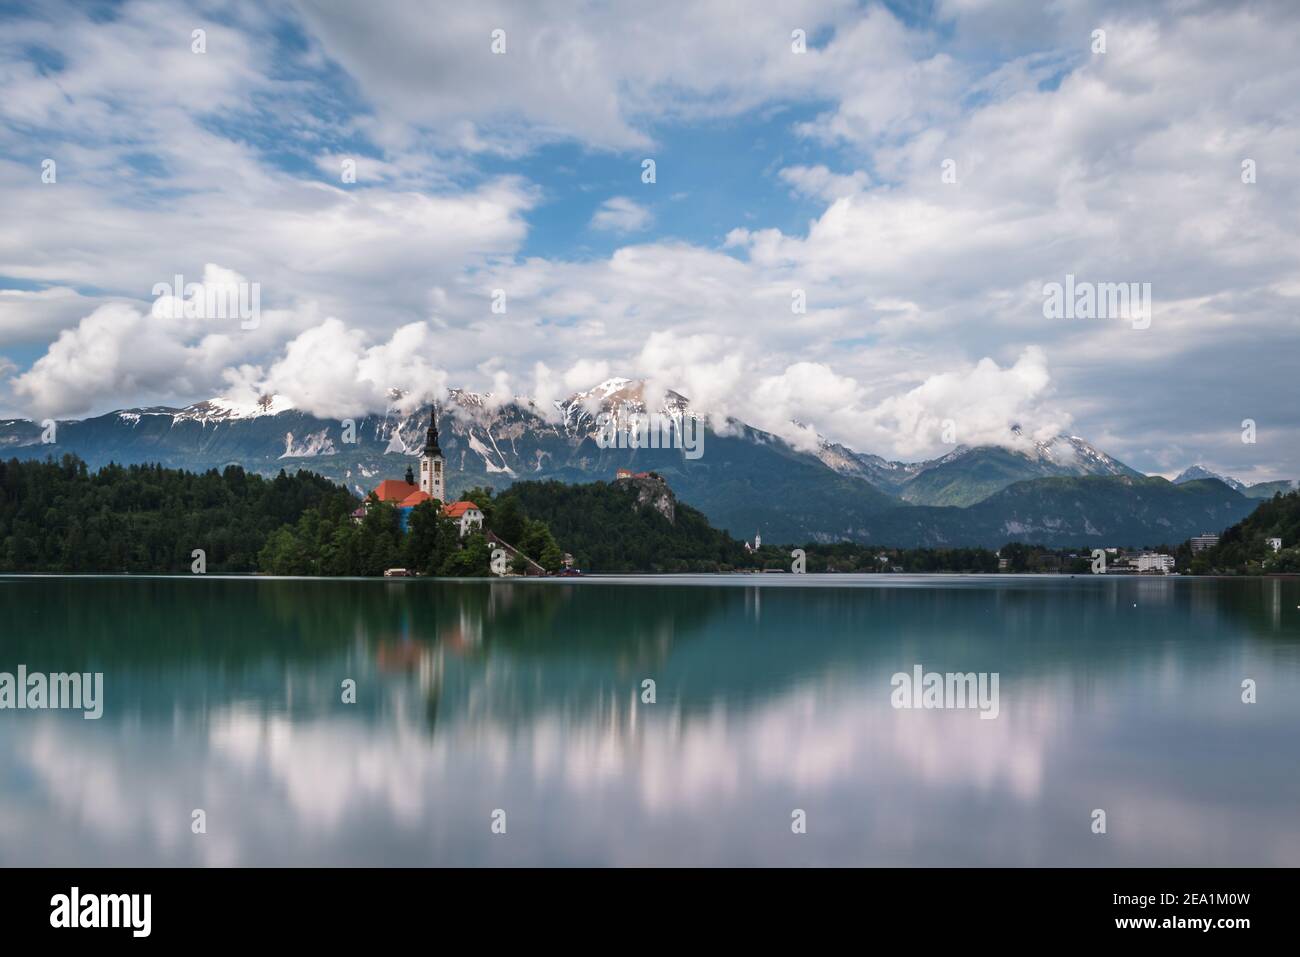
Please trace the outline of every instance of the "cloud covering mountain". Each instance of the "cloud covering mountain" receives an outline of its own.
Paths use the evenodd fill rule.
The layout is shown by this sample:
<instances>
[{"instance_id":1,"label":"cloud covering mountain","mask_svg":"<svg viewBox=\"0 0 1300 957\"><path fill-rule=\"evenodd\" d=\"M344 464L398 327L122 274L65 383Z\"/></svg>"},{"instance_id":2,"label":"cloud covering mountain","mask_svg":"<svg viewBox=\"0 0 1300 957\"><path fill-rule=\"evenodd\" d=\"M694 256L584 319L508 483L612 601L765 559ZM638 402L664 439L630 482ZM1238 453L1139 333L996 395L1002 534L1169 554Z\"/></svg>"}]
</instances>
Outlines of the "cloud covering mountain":
<instances>
[{"instance_id":1,"label":"cloud covering mountain","mask_svg":"<svg viewBox=\"0 0 1300 957\"><path fill-rule=\"evenodd\" d=\"M1291 365L1300 348L1297 157L1300 13L1289 3L939 3L923 13L842 1L757 6L739 19L725 2L636 7L573 1L540 9L496 2L423 13L404 3L258 5L134 0L100 11L60 2L7 8L0 20L0 413L56 417L276 391L325 418L381 411L395 385L413 400L457 382L497 395L562 396L617 369L814 450L818 433L892 459L941 456L949 420L961 444L1005 443L1013 423L1030 442L1077 431L1141 470L1171 473L1194 459L1251 483L1300 474L1300 417ZM1046 320L1042 287L1069 274L1091 282L1151 282L1155 303L1150 330L1111 320ZM259 284L260 324L158 317L151 289L179 274L188 282ZM1256 442L1240 441L1245 419L1258 423ZM504 30L504 53L493 53L493 30Z\"/></svg>"}]
</instances>

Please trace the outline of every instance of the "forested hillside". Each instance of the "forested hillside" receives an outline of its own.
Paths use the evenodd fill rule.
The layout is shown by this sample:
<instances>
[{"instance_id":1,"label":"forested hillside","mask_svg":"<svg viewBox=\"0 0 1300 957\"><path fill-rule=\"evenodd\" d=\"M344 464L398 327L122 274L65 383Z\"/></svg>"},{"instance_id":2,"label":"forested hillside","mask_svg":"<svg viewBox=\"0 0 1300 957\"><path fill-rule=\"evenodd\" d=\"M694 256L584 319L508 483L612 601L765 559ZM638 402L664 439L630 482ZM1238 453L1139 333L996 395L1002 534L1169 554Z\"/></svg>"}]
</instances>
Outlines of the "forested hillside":
<instances>
[{"instance_id":1,"label":"forested hillside","mask_svg":"<svg viewBox=\"0 0 1300 957\"><path fill-rule=\"evenodd\" d=\"M208 573L253 571L269 534L281 525L297 521L306 510L342 515L356 505L348 494L320 476L306 472L266 479L237 466L197 473L145 465L124 467L111 464L92 474L76 457L66 456L60 461L0 461L0 571L41 572L175 573L191 571L194 550L202 549Z\"/></svg>"},{"instance_id":2,"label":"forested hillside","mask_svg":"<svg viewBox=\"0 0 1300 957\"><path fill-rule=\"evenodd\" d=\"M497 497L498 507L514 501L520 510L545 523L583 570L599 572L693 572L725 570L751 564L740 542L710 525L703 513L676 500L664 485L653 501L643 501L645 486L631 481L574 485L550 480L546 482L517 482ZM663 513L671 508L671 518Z\"/></svg>"},{"instance_id":3,"label":"forested hillside","mask_svg":"<svg viewBox=\"0 0 1300 957\"><path fill-rule=\"evenodd\" d=\"M1264 501L1246 518L1223 531L1218 545L1192 557L1193 573L1226 572L1241 574L1300 573L1300 490ZM1280 538L1283 546L1277 553L1267 541L1271 538Z\"/></svg>"}]
</instances>

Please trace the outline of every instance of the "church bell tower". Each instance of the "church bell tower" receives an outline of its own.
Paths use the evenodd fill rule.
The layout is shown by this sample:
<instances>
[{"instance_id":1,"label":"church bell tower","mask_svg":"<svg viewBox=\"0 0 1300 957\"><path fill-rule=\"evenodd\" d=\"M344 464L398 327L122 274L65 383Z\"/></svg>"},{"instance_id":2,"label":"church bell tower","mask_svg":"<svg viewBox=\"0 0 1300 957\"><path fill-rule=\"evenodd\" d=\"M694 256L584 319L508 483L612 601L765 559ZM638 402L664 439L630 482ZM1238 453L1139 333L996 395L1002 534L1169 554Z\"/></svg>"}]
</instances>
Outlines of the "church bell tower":
<instances>
[{"instance_id":1,"label":"church bell tower","mask_svg":"<svg viewBox=\"0 0 1300 957\"><path fill-rule=\"evenodd\" d=\"M426 444L419 461L419 489L433 498L446 505L444 464L444 459L438 444L437 415L436 403L432 408L430 425L427 431Z\"/></svg>"}]
</instances>

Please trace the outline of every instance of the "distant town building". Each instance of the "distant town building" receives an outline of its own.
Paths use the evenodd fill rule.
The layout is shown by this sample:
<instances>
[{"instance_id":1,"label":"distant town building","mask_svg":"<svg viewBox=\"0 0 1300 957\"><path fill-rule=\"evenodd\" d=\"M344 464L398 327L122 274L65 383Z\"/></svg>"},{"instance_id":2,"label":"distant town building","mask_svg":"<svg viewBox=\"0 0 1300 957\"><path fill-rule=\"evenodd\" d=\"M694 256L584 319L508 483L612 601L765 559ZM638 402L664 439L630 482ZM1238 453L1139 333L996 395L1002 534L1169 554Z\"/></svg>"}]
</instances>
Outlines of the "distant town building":
<instances>
[{"instance_id":1,"label":"distant town building","mask_svg":"<svg viewBox=\"0 0 1300 957\"><path fill-rule=\"evenodd\" d=\"M1190 542L1192 551L1195 553L1209 549L1215 546L1219 543L1219 535L1207 532L1191 538Z\"/></svg>"},{"instance_id":2,"label":"distant town building","mask_svg":"<svg viewBox=\"0 0 1300 957\"><path fill-rule=\"evenodd\" d=\"M1274 552L1279 552L1282 547L1282 539L1278 537L1271 537L1266 540L1268 545L1271 547Z\"/></svg>"},{"instance_id":3,"label":"distant town building","mask_svg":"<svg viewBox=\"0 0 1300 957\"><path fill-rule=\"evenodd\" d=\"M1139 573L1149 573L1168 574L1174 571L1175 561L1172 556L1161 553L1148 553L1141 553L1137 558L1137 569Z\"/></svg>"},{"instance_id":4,"label":"distant town building","mask_svg":"<svg viewBox=\"0 0 1300 957\"><path fill-rule=\"evenodd\" d=\"M1059 572L1061 562L1059 557L1054 554L1049 553L1033 558L1031 564L1037 569L1046 572Z\"/></svg>"}]
</instances>

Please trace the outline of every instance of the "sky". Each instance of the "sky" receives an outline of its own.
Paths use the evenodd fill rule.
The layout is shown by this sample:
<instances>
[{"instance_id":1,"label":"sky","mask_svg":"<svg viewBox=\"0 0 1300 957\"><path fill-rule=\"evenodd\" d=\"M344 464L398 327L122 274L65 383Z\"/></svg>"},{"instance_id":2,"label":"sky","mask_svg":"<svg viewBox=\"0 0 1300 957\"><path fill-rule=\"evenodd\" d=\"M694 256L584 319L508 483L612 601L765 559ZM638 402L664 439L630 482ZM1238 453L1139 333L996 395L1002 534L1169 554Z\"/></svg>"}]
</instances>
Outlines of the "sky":
<instances>
[{"instance_id":1,"label":"sky","mask_svg":"<svg viewBox=\"0 0 1300 957\"><path fill-rule=\"evenodd\" d=\"M0 6L0 417L75 418L120 408L279 393L310 413L339 418L436 397L448 386L551 402L618 375L677 390L710 414L736 417L806 447L820 436L887 457L918 461L966 445L1075 433L1138 469L1170 476L1195 462L1249 481L1300 477L1300 185L1300 6L1290 2L992 0L591 3L203 2L41 3ZM1073 289L1149 288L1150 313L1047 309L1053 285ZM252 311L213 309L222 294Z\"/></svg>"}]
</instances>

